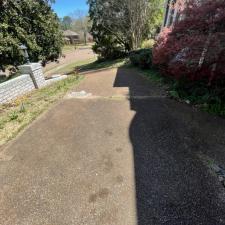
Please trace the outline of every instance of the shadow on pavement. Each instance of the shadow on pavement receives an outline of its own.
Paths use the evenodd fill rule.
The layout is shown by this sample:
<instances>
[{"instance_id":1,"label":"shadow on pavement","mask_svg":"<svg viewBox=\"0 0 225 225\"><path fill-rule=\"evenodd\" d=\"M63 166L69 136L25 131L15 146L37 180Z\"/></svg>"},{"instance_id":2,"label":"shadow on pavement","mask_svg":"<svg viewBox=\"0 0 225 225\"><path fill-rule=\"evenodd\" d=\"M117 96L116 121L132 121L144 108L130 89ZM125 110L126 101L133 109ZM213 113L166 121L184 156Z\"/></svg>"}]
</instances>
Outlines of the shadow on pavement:
<instances>
[{"instance_id":1,"label":"shadow on pavement","mask_svg":"<svg viewBox=\"0 0 225 225\"><path fill-rule=\"evenodd\" d=\"M125 68L119 68L117 74L114 87L129 87L131 97L130 102L131 109L137 112L131 123L129 132L131 141L133 148L135 171L138 225L214 225L225 224L225 200L224 189L216 176L210 170L207 164L202 158L206 156L221 164L225 163L225 156L224 152L225 146L225 122L223 119L214 117L204 113L198 112L188 106L164 97L162 90L149 83L130 70ZM135 98L135 96L148 96L148 98Z\"/></svg>"}]
</instances>

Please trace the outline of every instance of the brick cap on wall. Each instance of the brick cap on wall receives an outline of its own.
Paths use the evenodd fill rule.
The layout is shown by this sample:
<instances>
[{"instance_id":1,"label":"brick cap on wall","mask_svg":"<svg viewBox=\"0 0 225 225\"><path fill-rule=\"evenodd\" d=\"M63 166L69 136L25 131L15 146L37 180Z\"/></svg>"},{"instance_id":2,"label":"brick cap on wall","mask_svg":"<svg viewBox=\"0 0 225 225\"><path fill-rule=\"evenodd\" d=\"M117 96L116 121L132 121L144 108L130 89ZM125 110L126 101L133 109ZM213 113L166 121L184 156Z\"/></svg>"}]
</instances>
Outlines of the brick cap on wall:
<instances>
[{"instance_id":1,"label":"brick cap on wall","mask_svg":"<svg viewBox=\"0 0 225 225\"><path fill-rule=\"evenodd\" d=\"M30 63L32 64L28 64L22 65L18 67L20 72L23 74L24 73L28 73L32 71L34 71L41 68L42 67L40 63Z\"/></svg>"}]
</instances>

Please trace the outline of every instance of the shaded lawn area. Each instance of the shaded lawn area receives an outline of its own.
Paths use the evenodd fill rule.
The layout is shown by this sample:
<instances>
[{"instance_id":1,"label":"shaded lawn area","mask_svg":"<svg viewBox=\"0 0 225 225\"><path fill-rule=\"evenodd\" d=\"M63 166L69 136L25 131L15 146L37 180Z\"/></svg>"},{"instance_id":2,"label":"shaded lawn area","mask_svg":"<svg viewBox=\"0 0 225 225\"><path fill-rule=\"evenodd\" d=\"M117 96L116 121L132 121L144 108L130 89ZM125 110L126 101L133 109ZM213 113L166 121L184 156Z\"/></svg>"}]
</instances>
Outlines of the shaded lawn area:
<instances>
[{"instance_id":1,"label":"shaded lawn area","mask_svg":"<svg viewBox=\"0 0 225 225\"><path fill-rule=\"evenodd\" d=\"M95 61L94 57L89 59L83 61L75 62L74 62L67 64L59 66L54 69L48 70L50 71L45 72L45 75L49 75L50 73L53 74L51 73L60 74L72 74L77 71L77 67L91 63Z\"/></svg>"},{"instance_id":2,"label":"shaded lawn area","mask_svg":"<svg viewBox=\"0 0 225 225\"><path fill-rule=\"evenodd\" d=\"M80 82L83 77L74 74L68 77L67 79L59 81L51 85L38 90L36 90L8 104L0 105L0 146L6 143L13 138L22 130L35 119L43 112L49 108L52 104L63 98L64 95L71 89Z\"/></svg>"},{"instance_id":3,"label":"shaded lawn area","mask_svg":"<svg viewBox=\"0 0 225 225\"><path fill-rule=\"evenodd\" d=\"M106 69L119 67L124 66L128 64L128 59L121 59L106 61L99 61L94 58L91 58L84 61L74 62L72 62L72 63L60 66L50 71L45 73L47 76L49 72L57 74L65 74L69 75L75 73L73 72L77 72L81 73L90 71L95 70Z\"/></svg>"},{"instance_id":4,"label":"shaded lawn area","mask_svg":"<svg viewBox=\"0 0 225 225\"><path fill-rule=\"evenodd\" d=\"M84 64L80 66L77 66L76 68L79 73L83 73L95 70L108 69L113 68L120 67L124 66L129 65L129 60L126 58L121 58L123 59L110 60L100 61L96 60L88 64Z\"/></svg>"}]
</instances>

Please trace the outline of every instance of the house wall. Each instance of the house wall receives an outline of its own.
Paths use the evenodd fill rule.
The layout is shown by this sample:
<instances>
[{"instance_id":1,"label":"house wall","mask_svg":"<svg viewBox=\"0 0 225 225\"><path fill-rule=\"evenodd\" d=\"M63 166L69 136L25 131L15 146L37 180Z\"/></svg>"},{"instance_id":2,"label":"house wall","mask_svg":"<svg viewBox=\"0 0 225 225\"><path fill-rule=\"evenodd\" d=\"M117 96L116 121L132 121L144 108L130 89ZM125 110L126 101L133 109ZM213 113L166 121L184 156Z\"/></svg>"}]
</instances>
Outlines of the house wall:
<instances>
[{"instance_id":1,"label":"house wall","mask_svg":"<svg viewBox=\"0 0 225 225\"><path fill-rule=\"evenodd\" d=\"M173 25L176 21L178 13L178 10L173 8L173 7L176 3L176 0L165 0L165 7L164 20L163 27L169 27Z\"/></svg>"},{"instance_id":2,"label":"house wall","mask_svg":"<svg viewBox=\"0 0 225 225\"><path fill-rule=\"evenodd\" d=\"M164 20L162 28L166 27L170 27L173 26L178 19L180 20L182 19L182 15L180 15L179 10L177 8L173 8L177 2L177 0L165 0L165 7ZM203 3L203 0L194 0L198 3L201 4L202 1ZM186 2L187 4L188 0L183 0L185 4Z\"/></svg>"},{"instance_id":3,"label":"house wall","mask_svg":"<svg viewBox=\"0 0 225 225\"><path fill-rule=\"evenodd\" d=\"M64 36L69 39L69 43L72 44L74 44L79 43L80 39L80 36L76 35L78 36Z\"/></svg>"}]
</instances>

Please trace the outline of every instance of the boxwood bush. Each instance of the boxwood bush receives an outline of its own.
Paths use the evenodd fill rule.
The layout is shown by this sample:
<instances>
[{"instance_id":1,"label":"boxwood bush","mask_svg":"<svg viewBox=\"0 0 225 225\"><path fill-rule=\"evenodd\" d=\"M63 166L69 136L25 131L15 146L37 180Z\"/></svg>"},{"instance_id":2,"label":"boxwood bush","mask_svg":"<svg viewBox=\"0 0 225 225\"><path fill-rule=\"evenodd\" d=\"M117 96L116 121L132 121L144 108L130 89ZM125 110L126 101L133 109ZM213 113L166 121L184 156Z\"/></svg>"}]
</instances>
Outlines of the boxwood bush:
<instances>
[{"instance_id":1,"label":"boxwood bush","mask_svg":"<svg viewBox=\"0 0 225 225\"><path fill-rule=\"evenodd\" d=\"M146 69L151 68L152 64L152 50L150 49L138 49L140 50L136 50L129 53L131 54L129 55L131 63L135 66L137 66L141 68Z\"/></svg>"}]
</instances>

